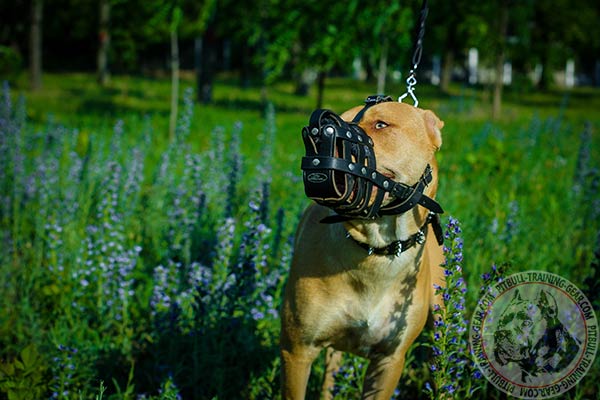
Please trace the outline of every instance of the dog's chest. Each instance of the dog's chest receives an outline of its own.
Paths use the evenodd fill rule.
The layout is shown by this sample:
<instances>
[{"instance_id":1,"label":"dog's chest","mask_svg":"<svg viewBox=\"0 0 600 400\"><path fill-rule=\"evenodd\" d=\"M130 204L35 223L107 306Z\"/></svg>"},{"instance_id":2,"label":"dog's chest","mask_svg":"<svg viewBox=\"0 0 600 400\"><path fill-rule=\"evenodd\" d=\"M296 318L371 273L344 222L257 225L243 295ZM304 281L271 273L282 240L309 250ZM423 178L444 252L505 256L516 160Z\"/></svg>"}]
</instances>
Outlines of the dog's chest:
<instances>
[{"instance_id":1,"label":"dog's chest","mask_svg":"<svg viewBox=\"0 0 600 400\"><path fill-rule=\"evenodd\" d=\"M387 353L392 351L400 344L406 325L406 313L411 303L396 293L383 293L375 296L361 296L347 302L342 311L341 325L338 338L338 346L367 357L370 353Z\"/></svg>"},{"instance_id":2,"label":"dog's chest","mask_svg":"<svg viewBox=\"0 0 600 400\"><path fill-rule=\"evenodd\" d=\"M373 353L392 353L402 341L407 324L407 317L413 301L413 291L415 290L417 270L412 268L410 264L401 259L397 259L392 263L387 263L383 265L359 265L358 269L346 275L345 281L348 286L342 291L346 294L337 305L337 327L334 337L334 347L339 349L353 352L366 357Z\"/></svg>"}]
</instances>

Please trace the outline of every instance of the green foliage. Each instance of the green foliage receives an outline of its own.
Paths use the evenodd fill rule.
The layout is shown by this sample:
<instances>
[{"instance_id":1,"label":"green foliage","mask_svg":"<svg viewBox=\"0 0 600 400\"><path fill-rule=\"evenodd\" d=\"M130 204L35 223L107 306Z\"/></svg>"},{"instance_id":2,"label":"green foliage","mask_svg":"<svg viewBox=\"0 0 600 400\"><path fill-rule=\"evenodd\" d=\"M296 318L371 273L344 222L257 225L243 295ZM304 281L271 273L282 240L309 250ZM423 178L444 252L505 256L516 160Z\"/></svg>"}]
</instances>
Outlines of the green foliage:
<instances>
[{"instance_id":1,"label":"green foliage","mask_svg":"<svg viewBox=\"0 0 600 400\"><path fill-rule=\"evenodd\" d=\"M88 75L47 75L43 92L26 94L28 106L5 88L0 106L0 251L0 358L2 362L2 395L8 395L7 382L31 385L35 379L43 398L177 398L278 398L278 307L291 256L291 239L300 214L307 201L303 195L298 166L302 153L300 130L312 110L310 99L294 97L291 83L278 83L270 89L271 106L264 110L258 90L242 90L225 76L214 89L218 105L183 104L175 141L165 140L168 86L164 81L116 76L106 89L98 89ZM452 87L451 97L439 97L433 88L421 86L421 101L444 119L443 146L439 153L440 185L437 197L447 211L461 220L464 262L462 276L468 287L479 287L490 264L510 261L515 270L540 269L557 272L580 286L586 277L591 291L598 263L592 259L599 225L597 214L598 185L598 93L590 90L543 94L509 93L505 117L497 123L488 123L485 99L478 91ZM418 398L432 377L428 367L433 358L423 344L431 331L427 331L409 355L406 370L398 390L403 397ZM373 89L366 83L333 78L325 106L339 112L359 103ZM344 368L335 379L344 393L358 393L365 361L349 356ZM591 371L578 388L580 399L597 390L597 372ZM319 393L323 359L314 365L309 391L313 397ZM470 291L464 296L466 310L472 309L479 295ZM37 356L19 354L33 342ZM16 367L35 358L28 372ZM484 388L475 396L499 397ZM403 91L401 86L390 86L391 93ZM355 370L346 377L349 365Z\"/></svg>"},{"instance_id":2,"label":"green foliage","mask_svg":"<svg viewBox=\"0 0 600 400\"><path fill-rule=\"evenodd\" d=\"M38 352L36 347L33 343L28 345L20 351L19 356L10 361L6 362L0 361L0 392L6 393L9 400L33 400L42 398L47 389L46 380L46 373L48 369L43 358Z\"/></svg>"},{"instance_id":3,"label":"green foliage","mask_svg":"<svg viewBox=\"0 0 600 400\"><path fill-rule=\"evenodd\" d=\"M4 45L0 45L0 75L12 81L17 77L19 72L22 67L22 58L20 54L12 48Z\"/></svg>"},{"instance_id":4,"label":"green foliage","mask_svg":"<svg viewBox=\"0 0 600 400\"><path fill-rule=\"evenodd\" d=\"M349 74L354 60L359 58L370 73L377 68L377 61L384 48L389 45L388 64L406 73L420 1L360 1L238 0L206 1L176 0L168 1L110 0L110 50L109 65L112 72L160 72L165 69L170 32L176 25L180 40L182 64L189 68L197 61L193 56L194 40L203 36L205 45L233 55L224 57L229 62L211 68L242 70L256 80L272 82L281 77L297 76L307 70ZM513 71L523 77L540 63L544 66L544 78L550 81L553 70L564 65L567 58L576 58L578 69L590 75L600 46L600 29L597 22L600 11L595 1L588 0L506 1L479 2L431 0L425 40L425 60L435 54L452 55L459 61L468 47L479 47L481 61L493 60L501 49L507 49L507 56L513 64ZM98 37L98 5L92 1L57 0L44 5L44 68L50 70L90 70L95 63ZM15 70L22 66L28 48L29 4L23 3L19 8L5 2L0 7L0 15L5 16L0 34L0 78L14 79ZM509 8L508 38L500 37L496 24L502 7ZM65 36L63 27L70 25L70 34Z\"/></svg>"}]
</instances>

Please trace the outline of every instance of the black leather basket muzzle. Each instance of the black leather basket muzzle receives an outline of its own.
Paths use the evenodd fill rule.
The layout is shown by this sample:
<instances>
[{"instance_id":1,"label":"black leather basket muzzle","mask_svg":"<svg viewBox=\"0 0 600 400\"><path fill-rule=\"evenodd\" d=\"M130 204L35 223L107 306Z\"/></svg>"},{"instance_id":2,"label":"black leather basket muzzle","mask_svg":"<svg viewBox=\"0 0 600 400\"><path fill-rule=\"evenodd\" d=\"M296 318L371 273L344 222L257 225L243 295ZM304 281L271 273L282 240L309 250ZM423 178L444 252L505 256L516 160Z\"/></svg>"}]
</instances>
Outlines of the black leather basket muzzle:
<instances>
[{"instance_id":1,"label":"black leather basket muzzle","mask_svg":"<svg viewBox=\"0 0 600 400\"><path fill-rule=\"evenodd\" d=\"M311 116L309 126L303 128L302 135L306 150L306 155L302 160L303 177L306 195L321 205L328 206L341 215L352 216L366 218L373 217L379 207L373 207L376 203L381 204L384 193L380 193L375 200L371 201L374 186L372 180L375 176L376 163L372 139L356 124L346 122L330 110L315 110Z\"/></svg>"}]
</instances>

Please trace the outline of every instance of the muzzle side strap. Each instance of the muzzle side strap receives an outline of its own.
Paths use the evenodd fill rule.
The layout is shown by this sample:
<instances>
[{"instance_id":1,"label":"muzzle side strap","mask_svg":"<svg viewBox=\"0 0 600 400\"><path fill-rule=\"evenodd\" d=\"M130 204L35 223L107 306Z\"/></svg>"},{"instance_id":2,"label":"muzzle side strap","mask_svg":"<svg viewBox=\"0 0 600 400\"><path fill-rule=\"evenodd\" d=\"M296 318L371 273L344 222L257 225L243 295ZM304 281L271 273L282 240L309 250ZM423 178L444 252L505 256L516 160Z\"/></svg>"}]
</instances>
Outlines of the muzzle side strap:
<instances>
[{"instance_id":1,"label":"muzzle side strap","mask_svg":"<svg viewBox=\"0 0 600 400\"><path fill-rule=\"evenodd\" d=\"M432 171L430 165L427 166L423 174L419 180L415 185L411 186L396 182L390 193L398 198L396 200L382 208L380 212L381 215L389 215L400 214L409 210L419 204L428 209L438 214L442 214L444 212L441 206L434 200L423 193L425 188L432 180Z\"/></svg>"},{"instance_id":2,"label":"muzzle side strap","mask_svg":"<svg viewBox=\"0 0 600 400\"><path fill-rule=\"evenodd\" d=\"M302 162L302 169L306 171L323 169L340 171L359 178L368 180L379 187L378 194L373 204L368 209L364 203L360 210L352 209L356 205L341 206L339 211L347 210L353 218L373 218L381 215L397 215L407 211L419 204L433 212L439 214L444 212L441 206L434 200L423 193L426 187L432 180L432 173L429 164L420 180L412 187L399 182L392 181L375 170L364 166L360 166L344 159L328 157L315 156L313 157L303 157ZM389 204L380 208L383 196L387 190L397 198ZM326 222L340 222L351 218L326 218ZM354 196L361 197L367 202L368 200L359 190Z\"/></svg>"}]
</instances>

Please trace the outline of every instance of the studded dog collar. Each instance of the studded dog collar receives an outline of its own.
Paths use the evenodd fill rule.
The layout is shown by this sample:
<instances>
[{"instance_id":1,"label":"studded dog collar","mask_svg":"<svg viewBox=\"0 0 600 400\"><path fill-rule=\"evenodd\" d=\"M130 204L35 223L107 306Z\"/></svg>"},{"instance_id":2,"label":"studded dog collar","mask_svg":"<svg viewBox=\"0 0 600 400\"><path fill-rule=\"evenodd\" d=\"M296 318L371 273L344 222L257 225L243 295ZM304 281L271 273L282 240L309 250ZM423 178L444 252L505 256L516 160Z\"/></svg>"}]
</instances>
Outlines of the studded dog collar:
<instances>
[{"instance_id":1,"label":"studded dog collar","mask_svg":"<svg viewBox=\"0 0 600 400\"><path fill-rule=\"evenodd\" d=\"M426 239L429 224L431 224L437 241L440 246L443 242L443 233L439 215L430 211L423 226L414 234L405 240L397 240L384 247L372 247L367 244L354 239L348 232L346 237L353 240L356 244L366 250L369 255L373 255L392 256L399 257L402 252L406 251L415 246L423 244Z\"/></svg>"}]
</instances>

